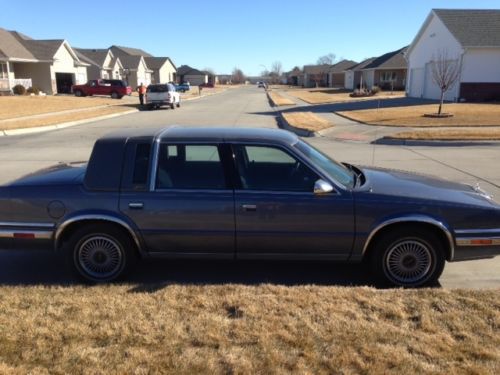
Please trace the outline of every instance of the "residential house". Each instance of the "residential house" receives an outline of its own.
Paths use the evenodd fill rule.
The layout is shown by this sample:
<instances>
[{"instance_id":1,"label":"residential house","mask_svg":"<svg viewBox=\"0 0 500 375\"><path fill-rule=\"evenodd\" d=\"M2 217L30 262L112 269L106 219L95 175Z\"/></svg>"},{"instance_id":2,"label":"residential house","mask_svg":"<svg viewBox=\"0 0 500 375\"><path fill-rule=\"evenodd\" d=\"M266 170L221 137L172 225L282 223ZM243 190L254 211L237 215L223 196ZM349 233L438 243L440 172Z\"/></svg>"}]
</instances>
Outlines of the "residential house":
<instances>
[{"instance_id":1,"label":"residential house","mask_svg":"<svg viewBox=\"0 0 500 375\"><path fill-rule=\"evenodd\" d=\"M329 87L329 70L331 65L325 64L320 65L305 65L303 69L304 76L303 77L303 87Z\"/></svg>"},{"instance_id":2,"label":"residential house","mask_svg":"<svg viewBox=\"0 0 500 375\"><path fill-rule=\"evenodd\" d=\"M364 86L362 78L362 72L365 67L373 62L376 59L373 57L364 60L358 64L351 67L345 70L344 75L344 86L346 89L353 90L362 86Z\"/></svg>"},{"instance_id":3,"label":"residential house","mask_svg":"<svg viewBox=\"0 0 500 375\"><path fill-rule=\"evenodd\" d=\"M358 64L357 62L350 60L345 60L345 59L341 61L330 66L329 73L329 77L328 81L329 83L329 87L345 88L345 70L349 69Z\"/></svg>"},{"instance_id":4,"label":"residential house","mask_svg":"<svg viewBox=\"0 0 500 375\"><path fill-rule=\"evenodd\" d=\"M471 101L500 100L500 10L481 10L433 9L428 16L409 47L406 55L408 62L408 77L407 94L412 97L432 99L440 99L440 90L432 78L432 69L433 61L441 54L447 55L449 60L459 65L460 71L458 81L445 95L445 99L454 101L461 100Z\"/></svg>"},{"instance_id":5,"label":"residential house","mask_svg":"<svg viewBox=\"0 0 500 375\"><path fill-rule=\"evenodd\" d=\"M153 57L148 56L144 57L147 67L152 70L151 79L151 83L161 83L176 82L177 68L169 57Z\"/></svg>"},{"instance_id":6,"label":"residential house","mask_svg":"<svg viewBox=\"0 0 500 375\"><path fill-rule=\"evenodd\" d=\"M138 87L141 83L147 86L152 82L152 75L154 71L149 68L145 60L146 57L153 57L152 55L140 49L113 45L109 48L113 54L119 58L123 67L123 74L124 78L132 88Z\"/></svg>"},{"instance_id":7,"label":"residential house","mask_svg":"<svg viewBox=\"0 0 500 375\"><path fill-rule=\"evenodd\" d=\"M111 50L107 49L86 49L76 48L75 50L80 59L90 65L87 69L87 75L89 80L104 79L123 79L123 66L119 58L114 56Z\"/></svg>"},{"instance_id":8,"label":"residential house","mask_svg":"<svg viewBox=\"0 0 500 375\"><path fill-rule=\"evenodd\" d=\"M223 85L232 84L232 75L230 74L219 74L218 77L218 83Z\"/></svg>"},{"instance_id":9,"label":"residential house","mask_svg":"<svg viewBox=\"0 0 500 375\"><path fill-rule=\"evenodd\" d=\"M194 86L198 86L199 85L208 83L208 74L199 70L193 68L187 65L183 65L178 68L177 73L178 83L188 83Z\"/></svg>"},{"instance_id":10,"label":"residential house","mask_svg":"<svg viewBox=\"0 0 500 375\"><path fill-rule=\"evenodd\" d=\"M9 92L17 83L26 86L35 86L47 94L69 93L73 84L85 83L87 79L87 68L89 64L80 60L76 53L65 39L53 40L35 40L25 35L15 31L10 31L0 28L0 91Z\"/></svg>"},{"instance_id":11,"label":"residential house","mask_svg":"<svg viewBox=\"0 0 500 375\"><path fill-rule=\"evenodd\" d=\"M212 72L207 70L200 71L207 75L207 79L208 79L207 83L211 85L215 85L219 83L219 76Z\"/></svg>"},{"instance_id":12,"label":"residential house","mask_svg":"<svg viewBox=\"0 0 500 375\"><path fill-rule=\"evenodd\" d=\"M300 78L303 74L302 70L298 67L296 65L291 71L286 73L286 84L296 86L300 85L299 84L299 76Z\"/></svg>"},{"instance_id":13,"label":"residential house","mask_svg":"<svg viewBox=\"0 0 500 375\"><path fill-rule=\"evenodd\" d=\"M408 47L404 47L402 48L385 54L376 58L362 69L363 79L363 86L370 90L374 86L378 86L385 90L405 90L407 67L407 62L404 55Z\"/></svg>"}]
</instances>

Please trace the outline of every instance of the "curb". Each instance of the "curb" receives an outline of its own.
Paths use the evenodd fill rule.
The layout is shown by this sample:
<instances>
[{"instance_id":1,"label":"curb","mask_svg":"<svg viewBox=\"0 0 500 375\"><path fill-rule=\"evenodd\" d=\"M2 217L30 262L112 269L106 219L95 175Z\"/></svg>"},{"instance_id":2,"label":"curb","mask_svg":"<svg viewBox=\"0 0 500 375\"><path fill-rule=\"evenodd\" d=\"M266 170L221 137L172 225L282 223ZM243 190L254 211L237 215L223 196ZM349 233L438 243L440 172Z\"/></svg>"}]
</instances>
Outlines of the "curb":
<instances>
[{"instance_id":1,"label":"curb","mask_svg":"<svg viewBox=\"0 0 500 375\"><path fill-rule=\"evenodd\" d=\"M383 137L378 139L371 142L371 144L389 145L404 146L404 145L411 146L448 146L446 147L454 146L458 147L471 146L478 146L499 145L500 141L493 141L483 140L485 141L478 140L474 141L466 140L421 140L403 139L399 139L387 137Z\"/></svg>"},{"instance_id":2,"label":"curb","mask_svg":"<svg viewBox=\"0 0 500 375\"><path fill-rule=\"evenodd\" d=\"M320 137L325 135L335 130L334 126L317 131L311 131L295 127L289 124L283 116L281 112L279 112L277 118L278 122L278 126L283 129L290 131L301 137Z\"/></svg>"},{"instance_id":3,"label":"curb","mask_svg":"<svg viewBox=\"0 0 500 375\"><path fill-rule=\"evenodd\" d=\"M7 130L0 130L0 137L5 136L12 136L30 134L49 131L54 130L62 129L82 124L121 116L137 112L140 112L136 108L131 110L117 113L95 117L74 121L67 122L58 124L38 127L26 128Z\"/></svg>"}]
</instances>

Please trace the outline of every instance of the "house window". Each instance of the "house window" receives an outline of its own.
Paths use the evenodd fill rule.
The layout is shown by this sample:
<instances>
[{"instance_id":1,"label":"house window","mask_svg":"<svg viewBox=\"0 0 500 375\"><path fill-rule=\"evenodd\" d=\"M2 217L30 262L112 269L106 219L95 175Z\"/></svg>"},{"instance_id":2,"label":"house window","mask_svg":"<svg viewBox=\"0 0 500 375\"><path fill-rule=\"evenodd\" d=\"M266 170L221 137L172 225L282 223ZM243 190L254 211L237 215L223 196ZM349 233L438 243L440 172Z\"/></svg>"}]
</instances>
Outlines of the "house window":
<instances>
[{"instance_id":1,"label":"house window","mask_svg":"<svg viewBox=\"0 0 500 375\"><path fill-rule=\"evenodd\" d=\"M8 74L7 63L0 63L0 78L2 79L4 79L8 78Z\"/></svg>"},{"instance_id":2,"label":"house window","mask_svg":"<svg viewBox=\"0 0 500 375\"><path fill-rule=\"evenodd\" d=\"M397 77L396 72L392 72L388 71L389 72L382 72L380 78L381 81L384 82L396 81L397 79Z\"/></svg>"}]
</instances>

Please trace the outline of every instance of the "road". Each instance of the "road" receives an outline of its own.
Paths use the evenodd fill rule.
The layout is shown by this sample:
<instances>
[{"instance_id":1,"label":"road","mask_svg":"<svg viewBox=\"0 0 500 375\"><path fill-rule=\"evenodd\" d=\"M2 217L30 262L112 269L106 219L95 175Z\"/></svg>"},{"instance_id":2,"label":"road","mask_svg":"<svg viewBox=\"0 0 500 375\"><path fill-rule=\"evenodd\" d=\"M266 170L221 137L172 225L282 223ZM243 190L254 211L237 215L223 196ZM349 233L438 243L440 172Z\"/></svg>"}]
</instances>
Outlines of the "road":
<instances>
[{"instance_id":1,"label":"road","mask_svg":"<svg viewBox=\"0 0 500 375\"><path fill-rule=\"evenodd\" d=\"M128 128L159 127L175 124L189 126L277 127L275 114L262 90L255 87L244 87L183 103L181 108L173 110L144 111L125 116L90 123L55 131L22 136L0 137L0 184L30 172L59 162L82 161L88 159L95 139L113 130ZM374 165L431 174L462 182L473 183L480 182L483 188L500 199L500 175L498 171L500 145L443 147L425 146L393 146L341 141L328 134L322 137L308 138L309 142L339 160L365 165ZM258 265L248 263L228 266L224 263L213 262L208 270L204 262L158 262L141 264L131 281L210 282L245 282L249 283L274 282L287 284L312 283L343 285L362 285L370 282L358 266L290 263L286 266L266 262ZM64 283L69 280L60 259L50 254L5 251L0 254L0 284ZM500 288L500 256L495 259L447 264L440 285L450 288Z\"/></svg>"}]
</instances>

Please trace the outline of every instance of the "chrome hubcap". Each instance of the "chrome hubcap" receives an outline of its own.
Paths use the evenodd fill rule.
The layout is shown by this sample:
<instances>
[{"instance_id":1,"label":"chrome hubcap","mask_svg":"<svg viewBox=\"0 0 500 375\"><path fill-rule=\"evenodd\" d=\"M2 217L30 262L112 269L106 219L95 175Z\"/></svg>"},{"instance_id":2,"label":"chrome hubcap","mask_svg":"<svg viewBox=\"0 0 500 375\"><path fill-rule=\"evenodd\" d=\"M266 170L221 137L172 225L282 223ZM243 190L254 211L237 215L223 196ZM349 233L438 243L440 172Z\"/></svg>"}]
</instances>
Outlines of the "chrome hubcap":
<instances>
[{"instance_id":1,"label":"chrome hubcap","mask_svg":"<svg viewBox=\"0 0 500 375\"><path fill-rule=\"evenodd\" d=\"M123 253L121 247L113 240L107 237L101 236L97 236L86 239L79 247L77 256L78 262L83 271L94 278L99 279L105 279L112 276L119 271L122 265Z\"/></svg>"},{"instance_id":2,"label":"chrome hubcap","mask_svg":"<svg viewBox=\"0 0 500 375\"><path fill-rule=\"evenodd\" d=\"M430 250L424 243L413 240L406 240L396 244L388 251L386 259L386 271L392 279L402 284L409 284L418 282L424 279L429 273L432 263L432 258Z\"/></svg>"}]
</instances>

